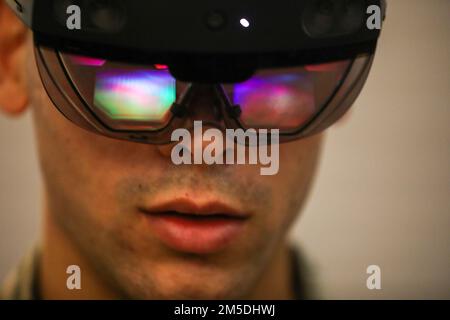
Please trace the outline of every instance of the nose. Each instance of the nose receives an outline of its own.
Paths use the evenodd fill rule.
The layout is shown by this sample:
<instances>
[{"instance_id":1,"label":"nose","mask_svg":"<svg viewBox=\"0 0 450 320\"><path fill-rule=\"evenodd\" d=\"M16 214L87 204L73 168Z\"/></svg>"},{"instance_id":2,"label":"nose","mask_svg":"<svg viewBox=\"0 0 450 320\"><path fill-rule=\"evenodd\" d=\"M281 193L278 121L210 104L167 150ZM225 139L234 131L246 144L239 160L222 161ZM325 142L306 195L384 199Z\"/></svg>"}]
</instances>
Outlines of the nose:
<instances>
[{"instance_id":1,"label":"nose","mask_svg":"<svg viewBox=\"0 0 450 320\"><path fill-rule=\"evenodd\" d=\"M187 119L192 125L193 121L202 121L211 124L222 125L222 119L221 108L220 106L221 102L217 93L217 85L205 84L194 84L190 87L190 91L186 102L186 106L188 110Z\"/></svg>"},{"instance_id":2,"label":"nose","mask_svg":"<svg viewBox=\"0 0 450 320\"><path fill-rule=\"evenodd\" d=\"M225 126L223 119L220 97L217 92L218 88L214 85L210 84L192 84L183 102L183 106L186 108L187 112L184 118L184 123L183 127L189 131L191 136L191 146L198 145L202 145L201 152L212 142L203 140L203 136L199 136L195 134L194 121L202 121L203 131L209 128L216 128L224 132ZM171 153L177 142L174 142L170 144L157 146L158 149L163 156L169 158L171 157ZM186 152L190 152L193 158L194 150L186 150Z\"/></svg>"}]
</instances>

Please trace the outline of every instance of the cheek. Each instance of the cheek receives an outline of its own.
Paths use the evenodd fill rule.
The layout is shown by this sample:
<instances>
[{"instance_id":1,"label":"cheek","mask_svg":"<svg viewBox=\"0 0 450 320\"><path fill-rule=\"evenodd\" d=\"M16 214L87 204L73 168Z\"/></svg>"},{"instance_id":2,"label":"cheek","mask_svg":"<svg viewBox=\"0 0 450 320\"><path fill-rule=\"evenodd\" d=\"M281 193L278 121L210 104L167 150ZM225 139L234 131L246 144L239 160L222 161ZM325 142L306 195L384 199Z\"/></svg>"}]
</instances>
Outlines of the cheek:
<instances>
[{"instance_id":1,"label":"cheek","mask_svg":"<svg viewBox=\"0 0 450 320\"><path fill-rule=\"evenodd\" d=\"M119 210L115 192L118 184L130 176L142 176L142 174L156 176L163 172L164 162L155 147L111 139L94 134L78 127L66 119L53 105L43 89L39 90L36 89L33 95L33 103L34 119L39 151L40 162L45 181L49 192L55 199L57 194L75 207L83 207L90 212L96 211L95 219L102 219L105 224ZM144 170L143 166L148 165L151 159L151 170Z\"/></svg>"},{"instance_id":2,"label":"cheek","mask_svg":"<svg viewBox=\"0 0 450 320\"><path fill-rule=\"evenodd\" d=\"M271 215L271 219L270 223L274 225L283 225L285 229L292 223L306 201L308 195L311 188L319 160L323 137L322 135L317 135L312 137L294 142L283 144L280 145L280 166L278 174L270 178L274 193L274 205L276 214Z\"/></svg>"}]
</instances>

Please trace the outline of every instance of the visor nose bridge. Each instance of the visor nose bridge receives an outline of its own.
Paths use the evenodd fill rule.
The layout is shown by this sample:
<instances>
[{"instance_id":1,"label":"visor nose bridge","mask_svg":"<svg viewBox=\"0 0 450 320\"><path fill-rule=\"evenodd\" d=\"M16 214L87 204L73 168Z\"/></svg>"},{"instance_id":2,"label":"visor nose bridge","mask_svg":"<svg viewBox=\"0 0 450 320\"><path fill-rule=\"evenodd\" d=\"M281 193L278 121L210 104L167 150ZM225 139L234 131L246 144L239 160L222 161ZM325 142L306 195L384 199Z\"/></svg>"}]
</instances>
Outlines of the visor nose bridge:
<instances>
[{"instance_id":1,"label":"visor nose bridge","mask_svg":"<svg viewBox=\"0 0 450 320\"><path fill-rule=\"evenodd\" d=\"M200 120L210 122L216 122L221 123L223 119L220 97L217 93L217 89L216 84L192 84L189 90L191 91L186 106L189 111L188 116L192 121L196 120Z\"/></svg>"}]
</instances>

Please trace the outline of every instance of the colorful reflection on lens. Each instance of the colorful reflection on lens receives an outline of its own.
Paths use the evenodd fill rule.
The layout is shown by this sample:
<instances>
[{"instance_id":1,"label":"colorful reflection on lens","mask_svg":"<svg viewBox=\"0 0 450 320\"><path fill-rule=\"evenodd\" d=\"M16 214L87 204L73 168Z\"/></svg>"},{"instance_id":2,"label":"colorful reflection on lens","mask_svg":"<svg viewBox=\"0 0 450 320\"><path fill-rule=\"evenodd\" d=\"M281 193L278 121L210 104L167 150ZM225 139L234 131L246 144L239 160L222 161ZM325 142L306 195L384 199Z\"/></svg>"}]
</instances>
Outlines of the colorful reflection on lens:
<instances>
[{"instance_id":1,"label":"colorful reflection on lens","mask_svg":"<svg viewBox=\"0 0 450 320\"><path fill-rule=\"evenodd\" d=\"M242 112L240 120L247 126L259 128L269 128L290 129L297 128L308 120L315 113L314 85L312 77L303 69L298 71L291 69L288 72L278 71L274 74L269 73L257 75L245 82L239 84L235 84L233 90L234 103L240 105Z\"/></svg>"},{"instance_id":2,"label":"colorful reflection on lens","mask_svg":"<svg viewBox=\"0 0 450 320\"><path fill-rule=\"evenodd\" d=\"M305 65L305 70L312 72L333 72L342 71L346 66L347 62L339 61L338 62L334 62L321 64Z\"/></svg>"},{"instance_id":3,"label":"colorful reflection on lens","mask_svg":"<svg viewBox=\"0 0 450 320\"><path fill-rule=\"evenodd\" d=\"M70 58L74 64L84 66L99 67L103 66L106 62L106 60L85 56L73 55L69 55Z\"/></svg>"},{"instance_id":4,"label":"colorful reflection on lens","mask_svg":"<svg viewBox=\"0 0 450 320\"><path fill-rule=\"evenodd\" d=\"M162 70L147 70L125 71L115 70L113 71L101 71L97 73L97 77L94 98L94 102L95 106L103 111L111 118L115 120L125 120L146 121L160 123L164 123L167 119L171 106L176 98L176 91L175 80L168 71Z\"/></svg>"}]
</instances>

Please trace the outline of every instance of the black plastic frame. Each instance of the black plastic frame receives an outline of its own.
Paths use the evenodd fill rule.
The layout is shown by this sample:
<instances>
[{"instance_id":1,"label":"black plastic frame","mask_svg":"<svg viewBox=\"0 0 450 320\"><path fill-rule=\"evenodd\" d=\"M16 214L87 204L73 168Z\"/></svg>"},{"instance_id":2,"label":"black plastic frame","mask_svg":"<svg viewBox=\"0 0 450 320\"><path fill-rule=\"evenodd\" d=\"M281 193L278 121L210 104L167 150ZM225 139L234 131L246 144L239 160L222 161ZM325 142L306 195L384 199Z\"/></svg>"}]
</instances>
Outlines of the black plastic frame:
<instances>
[{"instance_id":1,"label":"black plastic frame","mask_svg":"<svg viewBox=\"0 0 450 320\"><path fill-rule=\"evenodd\" d=\"M145 64L160 63L168 65L176 79L188 82L232 82L242 81L251 76L252 69L301 65L348 59L364 53L373 54L381 30L369 30L364 22L355 32L327 37L313 38L303 27L303 14L310 4L318 0L280 0L276 2L256 0L229 0L219 3L208 0L185 1L181 0L148 1L144 0L117 0L99 1L105 3L117 3L124 16L117 28L94 28L87 23L82 24L81 30L70 30L65 26L66 6L74 3L81 6L83 18L90 15L86 7L97 0L7 0L11 4L17 2L23 4L22 12L15 10L17 15L28 24L34 32L35 40L38 45L55 48L62 52L77 53L111 60ZM207 25L205 17L214 12L220 12L226 17L224 27L212 29ZM374 5L380 6L384 17L386 6L385 0L353 0L364 4L364 8ZM248 28L242 28L238 22L240 17L247 17L253 24ZM368 12L362 12L366 17Z\"/></svg>"}]
</instances>

